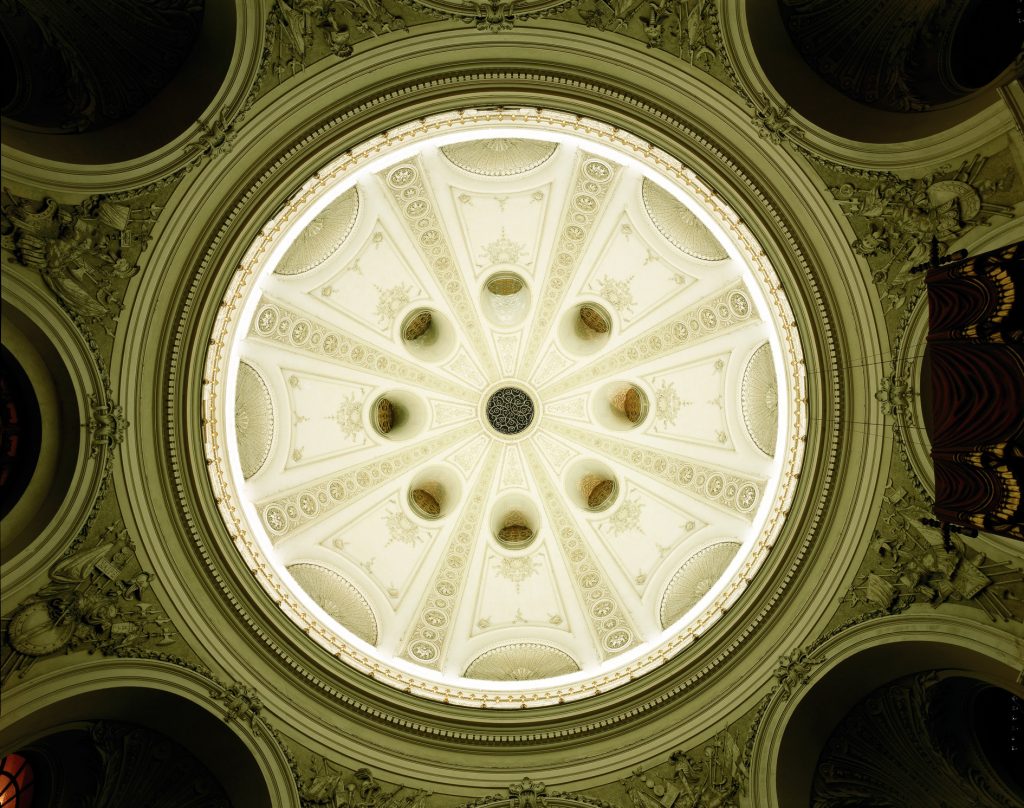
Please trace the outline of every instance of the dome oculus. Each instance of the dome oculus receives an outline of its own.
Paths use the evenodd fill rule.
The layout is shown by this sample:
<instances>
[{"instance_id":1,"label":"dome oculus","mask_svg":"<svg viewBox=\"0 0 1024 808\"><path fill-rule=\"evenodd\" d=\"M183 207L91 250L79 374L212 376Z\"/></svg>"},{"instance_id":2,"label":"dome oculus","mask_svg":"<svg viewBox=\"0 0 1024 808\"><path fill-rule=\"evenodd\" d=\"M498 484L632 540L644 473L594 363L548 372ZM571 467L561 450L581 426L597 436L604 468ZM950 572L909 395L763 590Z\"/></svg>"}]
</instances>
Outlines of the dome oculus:
<instances>
[{"instance_id":1,"label":"dome oculus","mask_svg":"<svg viewBox=\"0 0 1024 808\"><path fill-rule=\"evenodd\" d=\"M310 166L310 180L263 230L235 273L211 341L204 394L210 476L236 547L270 597L309 636L341 661L404 691L460 705L519 708L583 698L634 679L684 650L730 607L770 552L792 498L805 424L801 351L789 307L763 252L724 202L674 159L620 129L542 110L437 115L387 133L325 166ZM278 428L258 468L250 459L249 379L255 369ZM280 271L312 227L331 253L299 274ZM777 446L769 456L749 439L748 360L759 352L758 437ZM736 551L691 587L693 558L724 541ZM670 235L649 208L653 191L686 212ZM700 256L687 249L687 226L705 248ZM318 569L317 586L292 571ZM526 664L539 652L559 664ZM334 223L341 201L358 200Z\"/></svg>"},{"instance_id":2,"label":"dome oculus","mask_svg":"<svg viewBox=\"0 0 1024 808\"><path fill-rule=\"evenodd\" d=\"M486 407L486 417L492 428L503 435L515 435L524 431L532 422L534 415L534 405L528 394L516 387L502 387L489 396Z\"/></svg>"}]
</instances>

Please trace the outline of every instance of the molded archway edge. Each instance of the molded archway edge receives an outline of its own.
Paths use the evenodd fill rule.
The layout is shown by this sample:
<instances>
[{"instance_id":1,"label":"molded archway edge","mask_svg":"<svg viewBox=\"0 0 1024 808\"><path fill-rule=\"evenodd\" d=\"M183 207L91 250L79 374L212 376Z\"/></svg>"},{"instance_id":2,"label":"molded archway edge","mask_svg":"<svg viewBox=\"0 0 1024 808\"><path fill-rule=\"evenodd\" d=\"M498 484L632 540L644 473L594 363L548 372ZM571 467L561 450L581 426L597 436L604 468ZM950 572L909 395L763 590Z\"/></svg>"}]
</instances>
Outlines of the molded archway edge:
<instances>
[{"instance_id":1,"label":"molded archway edge","mask_svg":"<svg viewBox=\"0 0 1024 808\"><path fill-rule=\"evenodd\" d=\"M133 722L157 730L188 749L222 784L233 805L257 808L299 808L300 802L287 757L265 723L259 717L249 723L239 720L224 722L224 705L214 697L218 686L202 674L169 663L157 661L99 659L68 669L55 670L4 689L4 714L0 722L0 750L14 750L71 722L102 719Z\"/></svg>"},{"instance_id":2,"label":"molded archway edge","mask_svg":"<svg viewBox=\"0 0 1024 808\"><path fill-rule=\"evenodd\" d=\"M807 664L815 666L805 683L790 693L784 685L774 691L762 717L750 763L750 804L770 808L809 805L814 770L821 751L830 734L851 708L875 689L895 679L921 671L940 669L962 672L997 685L1024 697L1019 678L1024 651L1024 640L994 626L982 624L967 617L920 612L868 620L843 631L808 653Z\"/></svg>"},{"instance_id":3,"label":"molded archway edge","mask_svg":"<svg viewBox=\"0 0 1024 808\"><path fill-rule=\"evenodd\" d=\"M55 197L71 199L89 193L112 193L151 184L186 169L211 147L250 102L250 93L257 80L264 48L267 0L206 0L203 24L193 50L171 82L152 100L129 118L99 130L80 134L43 135L7 128L2 148L5 182L11 189L42 187ZM191 97L208 100L198 110ZM212 77L215 88L208 88Z\"/></svg>"},{"instance_id":4,"label":"molded archway edge","mask_svg":"<svg viewBox=\"0 0 1024 808\"><path fill-rule=\"evenodd\" d=\"M913 151L920 146L937 145L951 137L964 139L961 150L969 150L975 130L997 119L1012 127L1008 111L999 96L998 88L1012 80L1010 69L1005 70L997 78L958 101L921 112L907 113L893 112L861 103L845 95L818 75L802 57L786 30L777 0L745 0L741 3L724 3L722 29L728 52L745 90L755 99L766 96L791 108L808 137L808 143L823 155L842 161L841 153L857 143L863 156L865 145L872 144L880 153Z\"/></svg>"},{"instance_id":5,"label":"molded archway edge","mask_svg":"<svg viewBox=\"0 0 1024 808\"><path fill-rule=\"evenodd\" d=\"M89 419L91 401L106 402L105 384L87 341L65 311L61 310L36 273L18 268L5 269L2 276L4 343L22 364L39 398L43 428L40 459L27 489L3 522L4 543L2 604L5 614L40 583L39 578L71 537L78 533L86 522L103 485L106 456L110 448L90 446L84 425Z\"/></svg>"}]
</instances>

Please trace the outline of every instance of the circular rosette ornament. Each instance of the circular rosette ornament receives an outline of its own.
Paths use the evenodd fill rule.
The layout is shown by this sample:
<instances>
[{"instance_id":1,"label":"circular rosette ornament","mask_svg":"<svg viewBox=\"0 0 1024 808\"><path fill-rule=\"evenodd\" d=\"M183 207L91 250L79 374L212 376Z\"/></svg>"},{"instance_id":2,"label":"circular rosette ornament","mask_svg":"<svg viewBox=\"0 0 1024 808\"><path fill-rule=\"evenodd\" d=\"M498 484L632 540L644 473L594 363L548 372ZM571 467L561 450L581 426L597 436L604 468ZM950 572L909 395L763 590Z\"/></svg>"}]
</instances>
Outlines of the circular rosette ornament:
<instances>
[{"instance_id":1,"label":"circular rosette ornament","mask_svg":"<svg viewBox=\"0 0 1024 808\"><path fill-rule=\"evenodd\" d=\"M534 414L534 404L528 395L520 389L513 387L505 387L494 392L488 401L486 411L488 422L498 432L504 435L515 435L525 430L533 420Z\"/></svg>"}]
</instances>

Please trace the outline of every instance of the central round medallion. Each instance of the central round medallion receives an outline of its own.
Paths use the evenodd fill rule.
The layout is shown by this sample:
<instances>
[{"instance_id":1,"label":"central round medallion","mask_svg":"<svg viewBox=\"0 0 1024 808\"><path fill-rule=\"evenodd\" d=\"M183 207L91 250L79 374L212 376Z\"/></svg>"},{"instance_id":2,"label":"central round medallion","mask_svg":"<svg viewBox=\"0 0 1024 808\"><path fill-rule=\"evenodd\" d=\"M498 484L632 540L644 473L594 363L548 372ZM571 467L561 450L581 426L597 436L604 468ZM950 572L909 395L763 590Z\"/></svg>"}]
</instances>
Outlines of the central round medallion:
<instances>
[{"instance_id":1,"label":"central round medallion","mask_svg":"<svg viewBox=\"0 0 1024 808\"><path fill-rule=\"evenodd\" d=\"M493 429L502 434L509 435L514 435L522 432L530 425L533 419L535 410L533 400L522 390L515 387L504 387L495 391L488 400L486 407L486 416Z\"/></svg>"}]
</instances>

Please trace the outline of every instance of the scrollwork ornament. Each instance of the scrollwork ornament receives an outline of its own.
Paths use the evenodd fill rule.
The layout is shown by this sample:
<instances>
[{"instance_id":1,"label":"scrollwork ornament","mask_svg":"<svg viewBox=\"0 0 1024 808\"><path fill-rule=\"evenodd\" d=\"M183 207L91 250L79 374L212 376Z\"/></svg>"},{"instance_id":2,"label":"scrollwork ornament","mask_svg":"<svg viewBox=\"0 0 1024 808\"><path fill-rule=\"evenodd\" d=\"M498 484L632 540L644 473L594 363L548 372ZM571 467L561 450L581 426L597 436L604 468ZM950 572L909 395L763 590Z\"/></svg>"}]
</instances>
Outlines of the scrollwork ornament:
<instances>
[{"instance_id":1,"label":"scrollwork ornament","mask_svg":"<svg viewBox=\"0 0 1024 808\"><path fill-rule=\"evenodd\" d=\"M517 21L549 16L576 6L581 0L403 0L408 4L447 19L457 20L482 30L496 32L512 29Z\"/></svg>"},{"instance_id":2,"label":"scrollwork ornament","mask_svg":"<svg viewBox=\"0 0 1024 808\"><path fill-rule=\"evenodd\" d=\"M692 808L699 806L717 806L721 808L739 808L739 795L743 792L747 776L742 751L734 735L727 729L723 729L701 745L689 750L676 750L670 756L668 762L648 771L638 768L620 783L634 808L658 808L665 805L685 806Z\"/></svg>"},{"instance_id":3,"label":"scrollwork ornament","mask_svg":"<svg viewBox=\"0 0 1024 808\"><path fill-rule=\"evenodd\" d=\"M315 756L304 771L296 765L295 771L296 781L302 808L422 808L430 792L403 786L391 789L379 783L369 769L363 767L349 773L322 757Z\"/></svg>"},{"instance_id":4,"label":"scrollwork ornament","mask_svg":"<svg viewBox=\"0 0 1024 808\"><path fill-rule=\"evenodd\" d=\"M924 527L911 519L929 514L926 503L897 486L890 485L884 495L879 519L872 538L870 553L845 600L850 606L899 613L917 602L938 608L947 603L962 603L982 609L991 620L1024 622L1024 571L1007 562L988 558L985 553L973 549L956 535L950 536L950 546L943 546L934 529Z\"/></svg>"},{"instance_id":5,"label":"scrollwork ornament","mask_svg":"<svg viewBox=\"0 0 1024 808\"><path fill-rule=\"evenodd\" d=\"M527 776L517 782L509 784L503 793L497 793L468 802L461 808L547 808L553 804L566 805L574 805L580 808L617 808L618 803L612 803L580 793L562 791L550 788L544 783Z\"/></svg>"},{"instance_id":6,"label":"scrollwork ornament","mask_svg":"<svg viewBox=\"0 0 1024 808\"><path fill-rule=\"evenodd\" d=\"M87 426L91 433L91 456L95 456L102 450L111 450L117 447L123 440L129 422L125 419L122 407L108 400L101 400L97 395L90 396L91 408L90 416Z\"/></svg>"},{"instance_id":7,"label":"scrollwork ornament","mask_svg":"<svg viewBox=\"0 0 1024 808\"><path fill-rule=\"evenodd\" d=\"M279 84L320 60L329 57L346 59L353 55L355 44L370 38L408 30L407 20L383 0L279 0L271 6L267 21L267 35L260 84L265 87Z\"/></svg>"},{"instance_id":8,"label":"scrollwork ornament","mask_svg":"<svg viewBox=\"0 0 1024 808\"><path fill-rule=\"evenodd\" d=\"M228 723L235 721L247 724L251 729L258 730L257 722L263 709L263 703L252 689L237 682L228 684L215 683L211 690L211 695L224 705L224 720Z\"/></svg>"},{"instance_id":9,"label":"scrollwork ornament","mask_svg":"<svg viewBox=\"0 0 1024 808\"><path fill-rule=\"evenodd\" d=\"M47 196L40 200L18 196L5 189L0 194L0 233L6 262L37 271L63 307L85 328L96 325L110 339L113 335L113 327L123 307L124 295L129 282L140 269L139 260L148 243L151 231L172 188L145 191L123 199L93 196L76 205L62 204Z\"/></svg>"},{"instance_id":10,"label":"scrollwork ornament","mask_svg":"<svg viewBox=\"0 0 1024 808\"><path fill-rule=\"evenodd\" d=\"M790 115L791 109L789 105L776 105L766 94L762 93L759 101L755 106L755 110L751 120L752 126L759 136L776 145L781 145L785 142L795 139L799 140L803 137L804 131L794 123Z\"/></svg>"},{"instance_id":11,"label":"scrollwork ornament","mask_svg":"<svg viewBox=\"0 0 1024 808\"><path fill-rule=\"evenodd\" d=\"M643 42L646 47L660 49L699 69L729 81L736 89L740 86L731 67L725 58L718 22L716 3L711 0L695 0L681 4L658 0L648 3L637 3L626 0L583 0L573 12L585 25L603 31L621 34Z\"/></svg>"},{"instance_id":12,"label":"scrollwork ornament","mask_svg":"<svg viewBox=\"0 0 1024 808\"><path fill-rule=\"evenodd\" d=\"M178 634L150 592L154 574L142 568L136 556L134 543L123 528L109 527L73 545L65 555L50 568L48 583L18 606L4 624L3 662L0 666L0 682L17 671L23 676L36 660L58 653L80 650L118 656L130 656L143 649L166 649L178 643Z\"/></svg>"},{"instance_id":13,"label":"scrollwork ornament","mask_svg":"<svg viewBox=\"0 0 1024 808\"><path fill-rule=\"evenodd\" d=\"M851 248L866 261L886 311L901 311L915 287L921 284L920 277L907 275L908 268L927 259L933 239L937 240L939 256L947 254L950 246L972 228L989 224L994 217L1013 216L1013 204L1020 196L1019 182L1008 150L991 156L975 155L956 165L940 166L928 174L914 178L903 178L888 172L864 173L819 163L819 171L830 186L831 195L856 232Z\"/></svg>"}]
</instances>

